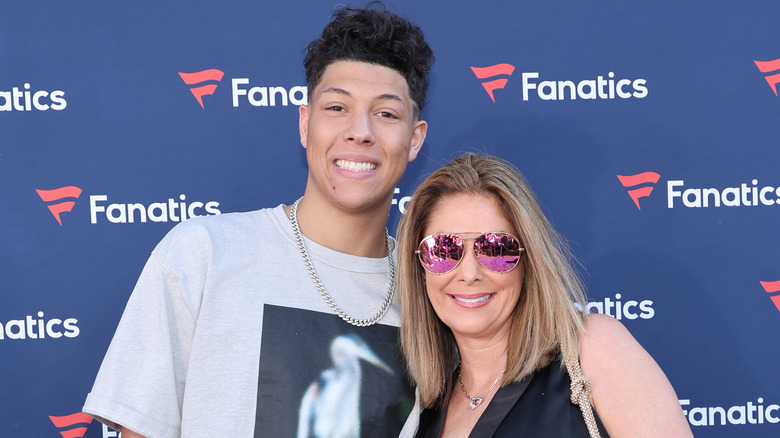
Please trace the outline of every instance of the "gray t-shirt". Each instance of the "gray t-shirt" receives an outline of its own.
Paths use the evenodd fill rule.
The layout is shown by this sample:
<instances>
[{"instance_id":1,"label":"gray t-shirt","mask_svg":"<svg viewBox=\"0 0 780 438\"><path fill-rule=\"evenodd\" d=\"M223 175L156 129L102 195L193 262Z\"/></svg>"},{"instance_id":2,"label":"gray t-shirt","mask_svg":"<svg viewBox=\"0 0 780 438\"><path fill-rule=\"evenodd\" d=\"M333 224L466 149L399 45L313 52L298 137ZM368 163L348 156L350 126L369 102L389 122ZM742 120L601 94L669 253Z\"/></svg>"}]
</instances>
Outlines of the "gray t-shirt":
<instances>
[{"instance_id":1,"label":"gray t-shirt","mask_svg":"<svg viewBox=\"0 0 780 438\"><path fill-rule=\"evenodd\" d=\"M405 376L397 343L398 308L394 303L379 324L365 328L353 327L334 315L312 284L294 240L289 221L281 205L272 209L189 219L176 226L156 247L135 286L83 410L109 425L120 424L150 438L197 437L308 436L307 429L329 434L361 432L362 436L396 436L415 400ZM337 252L306 239L305 243L316 270L332 299L348 314L359 319L371 318L380 308L389 284L388 258L365 258Z\"/></svg>"}]
</instances>

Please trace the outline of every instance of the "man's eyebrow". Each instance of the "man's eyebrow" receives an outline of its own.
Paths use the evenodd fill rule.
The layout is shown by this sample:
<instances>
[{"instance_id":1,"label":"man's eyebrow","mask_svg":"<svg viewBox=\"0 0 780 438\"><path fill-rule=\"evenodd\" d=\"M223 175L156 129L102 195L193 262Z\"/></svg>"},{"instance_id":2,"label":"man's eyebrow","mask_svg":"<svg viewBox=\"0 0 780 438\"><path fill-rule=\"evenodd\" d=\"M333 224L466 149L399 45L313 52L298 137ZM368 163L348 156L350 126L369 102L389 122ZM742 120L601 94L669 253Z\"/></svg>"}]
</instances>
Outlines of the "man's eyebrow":
<instances>
[{"instance_id":1,"label":"man's eyebrow","mask_svg":"<svg viewBox=\"0 0 780 438\"><path fill-rule=\"evenodd\" d=\"M403 98L395 94L387 93L376 97L374 100L391 100L396 101L402 104L406 104L406 103Z\"/></svg>"},{"instance_id":2,"label":"man's eyebrow","mask_svg":"<svg viewBox=\"0 0 780 438\"><path fill-rule=\"evenodd\" d=\"M323 90L322 93L328 93L330 92L343 95L345 96L352 97L351 92L350 94L347 90L337 87L330 87L328 88Z\"/></svg>"},{"instance_id":3,"label":"man's eyebrow","mask_svg":"<svg viewBox=\"0 0 780 438\"><path fill-rule=\"evenodd\" d=\"M396 101L402 104L406 103L404 99L400 96L396 94L390 93L386 93L375 97L373 100L377 101L388 100ZM348 97L353 97L351 93L343 88L335 87L330 87L323 90L322 93L334 93L342 95Z\"/></svg>"}]
</instances>

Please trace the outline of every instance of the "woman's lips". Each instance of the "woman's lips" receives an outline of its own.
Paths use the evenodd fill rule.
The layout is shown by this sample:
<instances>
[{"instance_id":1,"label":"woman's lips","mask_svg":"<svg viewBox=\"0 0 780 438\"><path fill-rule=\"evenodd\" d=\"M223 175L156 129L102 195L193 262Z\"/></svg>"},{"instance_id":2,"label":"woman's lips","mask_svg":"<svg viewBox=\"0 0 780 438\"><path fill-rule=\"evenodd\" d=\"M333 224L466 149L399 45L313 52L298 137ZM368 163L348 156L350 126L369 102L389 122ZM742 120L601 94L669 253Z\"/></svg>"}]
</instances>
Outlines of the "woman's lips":
<instances>
[{"instance_id":1,"label":"woman's lips","mask_svg":"<svg viewBox=\"0 0 780 438\"><path fill-rule=\"evenodd\" d=\"M468 308L474 308L481 307L487 304L491 301L495 294L491 293L484 293L482 294L457 294L459 295L450 294L449 296L457 305Z\"/></svg>"}]
</instances>

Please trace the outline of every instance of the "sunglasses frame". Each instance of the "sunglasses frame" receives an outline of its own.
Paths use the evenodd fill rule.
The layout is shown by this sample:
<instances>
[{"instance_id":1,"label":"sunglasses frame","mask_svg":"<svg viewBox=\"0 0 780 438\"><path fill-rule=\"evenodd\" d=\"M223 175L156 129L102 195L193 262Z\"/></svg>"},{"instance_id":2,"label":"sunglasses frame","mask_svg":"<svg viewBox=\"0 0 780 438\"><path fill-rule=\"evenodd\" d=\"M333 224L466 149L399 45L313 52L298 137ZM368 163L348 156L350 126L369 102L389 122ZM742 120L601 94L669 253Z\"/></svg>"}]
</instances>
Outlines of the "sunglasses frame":
<instances>
[{"instance_id":1,"label":"sunglasses frame","mask_svg":"<svg viewBox=\"0 0 780 438\"><path fill-rule=\"evenodd\" d=\"M512 233L500 231L488 231L486 232L439 232L430 234L426 236L421 240L415 253L421 266L428 272L435 275L442 275L450 273L458 267L465 256L467 251L464 244L464 251L462 256L458 259L456 264L450 269L444 272L435 272L428 269L422 259L422 251L419 249L426 240L436 236L445 235L456 236L463 241L476 239L489 234L496 234L510 236L520 245L520 239ZM525 251L524 247L518 247L518 260L511 268L505 271L496 271L484 265L476 252L476 246L472 243L472 252L480 265L491 272L501 274L508 273L515 269L520 263L520 258ZM473 237L463 237L462 234L471 234L476 235Z\"/></svg>"}]
</instances>

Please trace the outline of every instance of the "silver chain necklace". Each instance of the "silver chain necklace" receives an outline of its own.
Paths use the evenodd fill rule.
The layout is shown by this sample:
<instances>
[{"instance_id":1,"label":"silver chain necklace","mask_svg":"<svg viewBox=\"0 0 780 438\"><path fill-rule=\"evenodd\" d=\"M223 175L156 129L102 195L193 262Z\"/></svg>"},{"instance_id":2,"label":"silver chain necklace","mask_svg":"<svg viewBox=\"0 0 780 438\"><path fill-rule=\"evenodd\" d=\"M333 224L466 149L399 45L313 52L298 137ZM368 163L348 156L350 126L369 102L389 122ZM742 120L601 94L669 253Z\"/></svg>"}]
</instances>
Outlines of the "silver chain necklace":
<instances>
[{"instance_id":1,"label":"silver chain necklace","mask_svg":"<svg viewBox=\"0 0 780 438\"><path fill-rule=\"evenodd\" d=\"M334 312L342 319L348 323L360 327L372 326L382 318L389 308L396 285L396 268L391 252L389 232L385 227L385 238L387 246L391 280L383 303L377 314L370 318L364 320L353 318L340 309L327 292L314 268L305 246L298 222L297 217L297 208L302 196L292 204L290 212L290 218L293 229L294 236L303 261L308 271L310 277L320 295L330 308Z\"/></svg>"}]
</instances>

